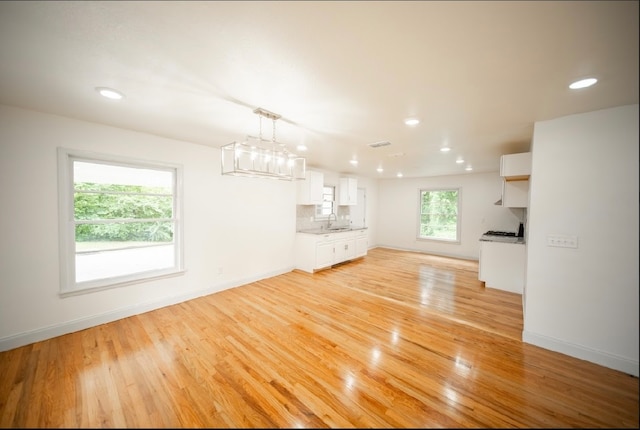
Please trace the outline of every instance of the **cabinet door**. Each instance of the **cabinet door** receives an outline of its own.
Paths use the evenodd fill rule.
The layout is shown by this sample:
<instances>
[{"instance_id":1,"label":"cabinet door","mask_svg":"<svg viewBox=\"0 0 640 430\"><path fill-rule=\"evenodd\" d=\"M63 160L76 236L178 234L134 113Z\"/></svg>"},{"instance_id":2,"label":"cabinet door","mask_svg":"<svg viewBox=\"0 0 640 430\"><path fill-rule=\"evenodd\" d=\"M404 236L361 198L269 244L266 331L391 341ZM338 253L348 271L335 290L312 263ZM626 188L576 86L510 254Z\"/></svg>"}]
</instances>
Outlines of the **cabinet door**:
<instances>
[{"instance_id":1,"label":"cabinet door","mask_svg":"<svg viewBox=\"0 0 640 430\"><path fill-rule=\"evenodd\" d=\"M528 207L529 187L529 180L519 180L517 181L503 181L502 205L505 207L518 208L523 208Z\"/></svg>"},{"instance_id":2,"label":"cabinet door","mask_svg":"<svg viewBox=\"0 0 640 430\"><path fill-rule=\"evenodd\" d=\"M344 260L350 260L355 258L356 254L356 243L355 238L352 237L344 241L345 242L344 251Z\"/></svg>"},{"instance_id":3,"label":"cabinet door","mask_svg":"<svg viewBox=\"0 0 640 430\"><path fill-rule=\"evenodd\" d=\"M482 241L481 246L479 266L479 280L484 281L486 287L522 294L524 286L526 255L526 245L522 244L515 244L507 243Z\"/></svg>"},{"instance_id":4,"label":"cabinet door","mask_svg":"<svg viewBox=\"0 0 640 430\"><path fill-rule=\"evenodd\" d=\"M321 242L316 245L316 260L314 268L317 269L326 267L331 266L334 262L334 242L331 241L327 242Z\"/></svg>"},{"instance_id":5,"label":"cabinet door","mask_svg":"<svg viewBox=\"0 0 640 430\"><path fill-rule=\"evenodd\" d=\"M359 257L363 256L367 254L368 246L368 241L367 234L365 233L358 233L356 237L356 244L355 257Z\"/></svg>"},{"instance_id":6,"label":"cabinet door","mask_svg":"<svg viewBox=\"0 0 640 430\"><path fill-rule=\"evenodd\" d=\"M511 154L501 156L500 163L500 175L508 179L512 179L516 180L521 179L527 179L531 174L531 152L527 152L527 153Z\"/></svg>"},{"instance_id":7,"label":"cabinet door","mask_svg":"<svg viewBox=\"0 0 640 430\"><path fill-rule=\"evenodd\" d=\"M341 239L334 242L334 247L333 264L336 264L342 262L346 260L346 246L347 240L343 239Z\"/></svg>"},{"instance_id":8,"label":"cabinet door","mask_svg":"<svg viewBox=\"0 0 640 430\"><path fill-rule=\"evenodd\" d=\"M357 180L354 178L340 178L339 183L339 205L357 205Z\"/></svg>"},{"instance_id":9,"label":"cabinet door","mask_svg":"<svg viewBox=\"0 0 640 430\"><path fill-rule=\"evenodd\" d=\"M297 181L297 204L304 205L314 205L323 203L323 196L324 176L322 172L308 171L306 173L306 179Z\"/></svg>"}]
</instances>

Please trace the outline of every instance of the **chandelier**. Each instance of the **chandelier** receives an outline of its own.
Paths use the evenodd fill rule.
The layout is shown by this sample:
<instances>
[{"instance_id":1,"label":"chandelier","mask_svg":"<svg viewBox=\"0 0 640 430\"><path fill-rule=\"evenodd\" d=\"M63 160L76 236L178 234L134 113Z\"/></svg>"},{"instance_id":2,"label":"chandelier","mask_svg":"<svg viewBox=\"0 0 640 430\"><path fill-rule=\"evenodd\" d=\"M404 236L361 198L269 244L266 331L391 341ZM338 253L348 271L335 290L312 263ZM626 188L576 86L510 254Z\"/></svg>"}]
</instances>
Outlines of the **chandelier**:
<instances>
[{"instance_id":1,"label":"chandelier","mask_svg":"<svg viewBox=\"0 0 640 430\"><path fill-rule=\"evenodd\" d=\"M259 116L259 137L249 136L242 142L232 142L221 147L221 159L222 175L253 177L264 177L285 180L298 180L305 179L306 162L304 158L289 152L285 145L276 141L276 122L281 116L258 107L252 112ZM272 119L273 129L272 140L264 139L262 135L262 118Z\"/></svg>"}]
</instances>

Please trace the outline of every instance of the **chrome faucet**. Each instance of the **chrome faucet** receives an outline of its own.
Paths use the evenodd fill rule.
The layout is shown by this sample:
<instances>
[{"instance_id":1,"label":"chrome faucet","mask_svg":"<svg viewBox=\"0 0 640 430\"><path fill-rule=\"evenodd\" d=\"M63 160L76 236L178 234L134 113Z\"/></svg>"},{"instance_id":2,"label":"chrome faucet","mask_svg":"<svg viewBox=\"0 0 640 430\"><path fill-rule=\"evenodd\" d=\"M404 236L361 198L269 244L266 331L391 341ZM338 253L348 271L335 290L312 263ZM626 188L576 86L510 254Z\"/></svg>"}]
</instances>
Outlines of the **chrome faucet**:
<instances>
[{"instance_id":1,"label":"chrome faucet","mask_svg":"<svg viewBox=\"0 0 640 430\"><path fill-rule=\"evenodd\" d=\"M331 216L333 215L335 221L337 222L337 218L336 214L332 212L333 213L329 214L327 222L327 228L330 228L332 224L331 223Z\"/></svg>"}]
</instances>

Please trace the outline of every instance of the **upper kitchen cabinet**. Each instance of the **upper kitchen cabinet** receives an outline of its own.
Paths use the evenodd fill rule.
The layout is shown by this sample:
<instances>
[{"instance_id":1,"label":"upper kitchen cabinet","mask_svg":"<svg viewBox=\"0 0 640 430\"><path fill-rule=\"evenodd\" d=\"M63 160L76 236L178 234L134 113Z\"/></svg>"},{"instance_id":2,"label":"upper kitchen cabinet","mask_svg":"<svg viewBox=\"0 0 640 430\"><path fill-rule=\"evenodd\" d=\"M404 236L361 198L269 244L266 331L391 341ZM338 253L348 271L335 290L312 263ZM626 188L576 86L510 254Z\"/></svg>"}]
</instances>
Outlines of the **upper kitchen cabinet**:
<instances>
[{"instance_id":1,"label":"upper kitchen cabinet","mask_svg":"<svg viewBox=\"0 0 640 430\"><path fill-rule=\"evenodd\" d=\"M502 184L502 206L512 208L524 208L528 207L529 189L529 180L504 180Z\"/></svg>"},{"instance_id":2,"label":"upper kitchen cabinet","mask_svg":"<svg viewBox=\"0 0 640 430\"><path fill-rule=\"evenodd\" d=\"M338 204L342 206L347 205L357 205L357 180L354 178L339 178L339 197Z\"/></svg>"},{"instance_id":3,"label":"upper kitchen cabinet","mask_svg":"<svg viewBox=\"0 0 640 430\"><path fill-rule=\"evenodd\" d=\"M528 180L531 174L531 152L502 155L500 161L500 175L507 181L513 181Z\"/></svg>"},{"instance_id":4,"label":"upper kitchen cabinet","mask_svg":"<svg viewBox=\"0 0 640 430\"><path fill-rule=\"evenodd\" d=\"M517 208L524 208L528 207L529 188L529 180L531 173L531 151L525 153L509 154L501 156L500 163L500 176L503 177L502 186L502 198L499 203L504 207Z\"/></svg>"},{"instance_id":5,"label":"upper kitchen cabinet","mask_svg":"<svg viewBox=\"0 0 640 430\"><path fill-rule=\"evenodd\" d=\"M307 170L305 179L297 181L297 204L302 205L314 205L323 204L324 173Z\"/></svg>"}]
</instances>

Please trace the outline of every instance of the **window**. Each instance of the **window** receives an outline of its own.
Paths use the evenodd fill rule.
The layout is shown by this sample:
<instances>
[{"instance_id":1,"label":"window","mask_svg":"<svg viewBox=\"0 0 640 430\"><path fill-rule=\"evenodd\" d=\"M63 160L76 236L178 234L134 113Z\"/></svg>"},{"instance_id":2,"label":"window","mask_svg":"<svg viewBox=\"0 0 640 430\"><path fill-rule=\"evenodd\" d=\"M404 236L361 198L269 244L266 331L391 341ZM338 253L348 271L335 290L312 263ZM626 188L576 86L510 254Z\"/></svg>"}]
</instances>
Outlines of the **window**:
<instances>
[{"instance_id":1,"label":"window","mask_svg":"<svg viewBox=\"0 0 640 430\"><path fill-rule=\"evenodd\" d=\"M60 148L58 152L59 171L61 288L63 294L108 287L181 272L182 264L180 205L181 170L178 166L145 162L68 150Z\"/></svg>"},{"instance_id":2,"label":"window","mask_svg":"<svg viewBox=\"0 0 640 430\"><path fill-rule=\"evenodd\" d=\"M419 195L420 216L418 238L423 239L430 239L446 241L454 241L459 242L460 238L459 217L459 197L460 193L458 189L445 189L443 190L420 190Z\"/></svg>"},{"instance_id":3,"label":"window","mask_svg":"<svg viewBox=\"0 0 640 430\"><path fill-rule=\"evenodd\" d=\"M329 215L333 213L335 214L334 210L335 198L335 187L331 186L323 186L323 203L320 205L316 205L316 209L315 220L324 220L328 219Z\"/></svg>"}]
</instances>

